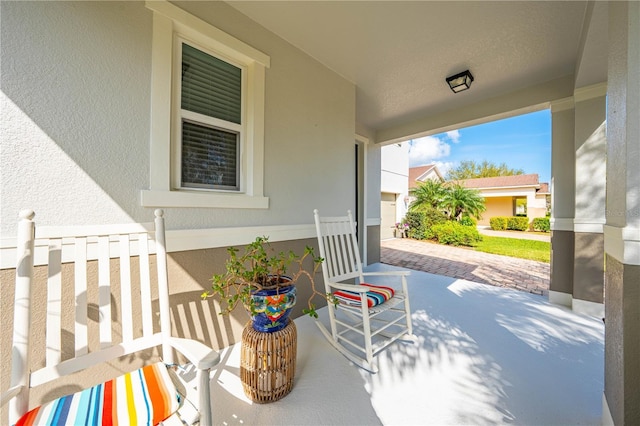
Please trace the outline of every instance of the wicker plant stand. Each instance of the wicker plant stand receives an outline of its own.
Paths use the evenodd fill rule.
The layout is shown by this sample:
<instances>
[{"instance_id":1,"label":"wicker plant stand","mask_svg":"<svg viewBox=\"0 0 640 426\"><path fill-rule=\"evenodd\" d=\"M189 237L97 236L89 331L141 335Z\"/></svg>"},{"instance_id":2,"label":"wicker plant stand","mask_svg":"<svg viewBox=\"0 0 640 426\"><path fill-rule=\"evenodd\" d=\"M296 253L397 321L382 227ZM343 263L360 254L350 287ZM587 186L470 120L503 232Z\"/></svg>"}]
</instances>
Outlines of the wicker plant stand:
<instances>
[{"instance_id":1,"label":"wicker plant stand","mask_svg":"<svg viewBox=\"0 0 640 426\"><path fill-rule=\"evenodd\" d=\"M287 395L292 390L296 364L297 342L297 331L294 322L290 320L288 325L281 330L271 333L258 332L252 328L251 321L246 325L242 333L240 374L244 392L254 403L266 403L276 401Z\"/></svg>"}]
</instances>

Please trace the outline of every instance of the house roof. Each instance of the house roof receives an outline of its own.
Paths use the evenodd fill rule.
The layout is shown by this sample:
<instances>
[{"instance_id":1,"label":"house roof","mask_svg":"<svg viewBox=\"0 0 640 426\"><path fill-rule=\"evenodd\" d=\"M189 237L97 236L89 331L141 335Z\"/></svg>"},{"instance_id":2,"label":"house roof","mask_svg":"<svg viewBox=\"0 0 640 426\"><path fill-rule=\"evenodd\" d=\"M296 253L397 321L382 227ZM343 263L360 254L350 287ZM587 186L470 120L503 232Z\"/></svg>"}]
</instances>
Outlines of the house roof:
<instances>
[{"instance_id":1,"label":"house roof","mask_svg":"<svg viewBox=\"0 0 640 426\"><path fill-rule=\"evenodd\" d=\"M409 189L416 187L416 182L420 181L424 181L428 175L432 172L436 173L441 180L444 180L436 165L431 163L430 165L426 165L414 167L409 168L408 181L409 179Z\"/></svg>"},{"instance_id":2,"label":"house roof","mask_svg":"<svg viewBox=\"0 0 640 426\"><path fill-rule=\"evenodd\" d=\"M545 182L546 183L540 183L540 187L536 192L539 194L550 194L550 191L549 184Z\"/></svg>"},{"instance_id":3,"label":"house roof","mask_svg":"<svg viewBox=\"0 0 640 426\"><path fill-rule=\"evenodd\" d=\"M459 181L461 185L467 188L481 189L488 188L510 187L533 186L537 187L541 185L539 182L538 174L525 174L521 175L503 176L496 177L480 178L463 180Z\"/></svg>"}]
</instances>

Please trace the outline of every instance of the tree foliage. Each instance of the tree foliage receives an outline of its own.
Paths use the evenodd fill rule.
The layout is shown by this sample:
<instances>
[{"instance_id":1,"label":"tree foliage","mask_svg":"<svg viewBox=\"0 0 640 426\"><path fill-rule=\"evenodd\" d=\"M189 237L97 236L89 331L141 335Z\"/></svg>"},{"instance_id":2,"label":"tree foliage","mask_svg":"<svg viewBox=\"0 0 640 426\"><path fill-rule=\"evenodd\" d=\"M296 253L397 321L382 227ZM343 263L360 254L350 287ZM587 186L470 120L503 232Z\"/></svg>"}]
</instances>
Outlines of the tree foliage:
<instances>
[{"instance_id":1,"label":"tree foliage","mask_svg":"<svg viewBox=\"0 0 640 426\"><path fill-rule=\"evenodd\" d=\"M455 220L459 220L463 214L479 219L482 212L486 211L485 200L477 190L466 188L459 184L451 184L447 186L447 190L443 199L441 205L447 212L450 219Z\"/></svg>"},{"instance_id":2,"label":"tree foliage","mask_svg":"<svg viewBox=\"0 0 640 426\"><path fill-rule=\"evenodd\" d=\"M445 213L449 219L458 220L463 216L468 216L480 219L480 214L486 210L484 199L477 190L466 188L454 182L443 183L438 181L427 181L421 183L409 193L416 198L412 202L409 207L410 212L424 211L434 209Z\"/></svg>"},{"instance_id":3,"label":"tree foliage","mask_svg":"<svg viewBox=\"0 0 640 426\"><path fill-rule=\"evenodd\" d=\"M419 211L424 210L427 208L438 208L443 200L446 189L443 183L438 180L429 180L419 183L417 187L413 188L408 193L415 198L409 206L409 211Z\"/></svg>"},{"instance_id":4,"label":"tree foliage","mask_svg":"<svg viewBox=\"0 0 640 426\"><path fill-rule=\"evenodd\" d=\"M508 167L506 163L497 164L484 160L481 164L473 160L464 160L456 168L452 169L448 172L448 178L451 180L461 180L479 178L518 175L524 174L523 169L513 169Z\"/></svg>"}]
</instances>

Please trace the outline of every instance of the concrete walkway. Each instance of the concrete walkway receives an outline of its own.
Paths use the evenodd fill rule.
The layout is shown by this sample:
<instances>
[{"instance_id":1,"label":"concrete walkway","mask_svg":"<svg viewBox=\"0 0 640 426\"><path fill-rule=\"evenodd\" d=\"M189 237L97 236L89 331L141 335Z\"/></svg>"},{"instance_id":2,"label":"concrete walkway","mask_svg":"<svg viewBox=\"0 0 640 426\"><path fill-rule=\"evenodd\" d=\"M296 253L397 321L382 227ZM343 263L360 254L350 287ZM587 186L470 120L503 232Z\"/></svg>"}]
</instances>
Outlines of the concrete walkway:
<instances>
[{"instance_id":1,"label":"concrete walkway","mask_svg":"<svg viewBox=\"0 0 640 426\"><path fill-rule=\"evenodd\" d=\"M548 295L550 275L550 265L546 263L480 252L465 248L454 247L410 239L390 239L381 241L381 263L392 265L449 277L458 278L480 283L489 284L494 286L511 288L544 296Z\"/></svg>"}]
</instances>

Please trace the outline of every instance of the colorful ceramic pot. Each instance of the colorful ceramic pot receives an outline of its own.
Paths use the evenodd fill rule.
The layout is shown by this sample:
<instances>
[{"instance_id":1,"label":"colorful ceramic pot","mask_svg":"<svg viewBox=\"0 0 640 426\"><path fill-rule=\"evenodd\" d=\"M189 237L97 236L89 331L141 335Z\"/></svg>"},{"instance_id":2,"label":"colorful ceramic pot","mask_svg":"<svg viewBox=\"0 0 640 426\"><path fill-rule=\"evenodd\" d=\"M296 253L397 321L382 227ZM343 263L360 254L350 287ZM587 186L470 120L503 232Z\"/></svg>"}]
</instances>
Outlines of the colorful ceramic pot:
<instances>
[{"instance_id":1,"label":"colorful ceramic pot","mask_svg":"<svg viewBox=\"0 0 640 426\"><path fill-rule=\"evenodd\" d=\"M253 323L253 329L260 332L274 332L282 329L287 325L291 309L295 305L296 299L296 287L293 285L288 286L275 289L263 290L258 290L252 293L252 304L256 315L252 317Z\"/></svg>"}]
</instances>

